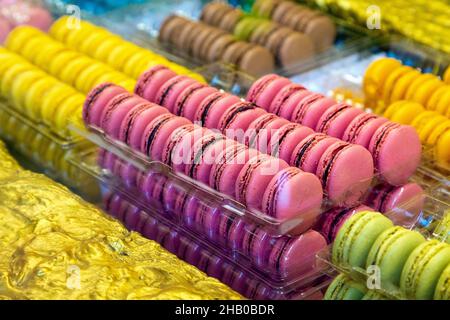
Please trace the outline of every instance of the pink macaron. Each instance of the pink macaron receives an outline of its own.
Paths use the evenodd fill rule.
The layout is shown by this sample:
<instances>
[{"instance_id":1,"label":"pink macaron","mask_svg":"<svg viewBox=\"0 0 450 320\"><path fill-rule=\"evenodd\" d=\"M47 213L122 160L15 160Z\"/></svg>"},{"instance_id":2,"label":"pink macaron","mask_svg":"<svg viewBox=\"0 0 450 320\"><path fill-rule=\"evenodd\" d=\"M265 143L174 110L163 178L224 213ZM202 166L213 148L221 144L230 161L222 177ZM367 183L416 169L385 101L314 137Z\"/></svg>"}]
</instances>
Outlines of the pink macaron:
<instances>
[{"instance_id":1,"label":"pink macaron","mask_svg":"<svg viewBox=\"0 0 450 320\"><path fill-rule=\"evenodd\" d=\"M393 185L400 185L406 183L409 177L414 173L420 162L422 148L419 137L414 127L397 124L392 122L386 122L376 130L369 144L369 151L371 152L377 172L380 174L382 179Z\"/></svg>"},{"instance_id":2,"label":"pink macaron","mask_svg":"<svg viewBox=\"0 0 450 320\"><path fill-rule=\"evenodd\" d=\"M318 164L320 159L325 151L333 144L338 141L338 139L322 134L318 133L314 133L309 135L301 141L294 149L289 162L290 165L301 169L306 172L316 173Z\"/></svg>"},{"instance_id":3,"label":"pink macaron","mask_svg":"<svg viewBox=\"0 0 450 320\"><path fill-rule=\"evenodd\" d=\"M273 156L284 160L289 163L292 155L295 149L300 143L304 139L309 135L315 133L312 129L308 127L293 123L289 123L280 127L272 136L270 140L269 149L269 154Z\"/></svg>"},{"instance_id":4,"label":"pink macaron","mask_svg":"<svg viewBox=\"0 0 450 320\"><path fill-rule=\"evenodd\" d=\"M137 82L135 89L135 93L149 101L154 102L159 89L169 80L177 75L175 72L166 67L161 65L158 65L151 68L140 76Z\"/></svg>"},{"instance_id":5,"label":"pink macaron","mask_svg":"<svg viewBox=\"0 0 450 320\"><path fill-rule=\"evenodd\" d=\"M123 119L120 128L119 139L127 144L136 150L139 150L142 136L145 129L147 125L157 117L163 114L167 114L168 110L167 109L149 102L145 102L137 105L129 111Z\"/></svg>"},{"instance_id":6,"label":"pink macaron","mask_svg":"<svg viewBox=\"0 0 450 320\"><path fill-rule=\"evenodd\" d=\"M197 84L196 80L185 76L180 75L170 79L159 89L154 102L162 106L167 108L170 112L174 112L177 100L180 94L188 87L193 84Z\"/></svg>"},{"instance_id":7,"label":"pink macaron","mask_svg":"<svg viewBox=\"0 0 450 320\"><path fill-rule=\"evenodd\" d=\"M292 83L290 83L284 87L277 93L269 107L268 111L275 114L279 115L281 110L283 109L283 107L288 101L293 94L298 92L301 91L306 91L306 88L300 85Z\"/></svg>"},{"instance_id":8,"label":"pink macaron","mask_svg":"<svg viewBox=\"0 0 450 320\"><path fill-rule=\"evenodd\" d=\"M192 124L188 119L170 114L162 114L154 119L144 130L144 134L141 141L141 151L145 154L149 155L152 160L161 161L165 142L167 141L174 130L185 125Z\"/></svg>"},{"instance_id":9,"label":"pink macaron","mask_svg":"<svg viewBox=\"0 0 450 320\"><path fill-rule=\"evenodd\" d=\"M127 93L125 89L119 86L115 85L111 83L102 83L91 90L87 97L83 106L83 119L86 125L92 125L100 127L100 121L103 111L112 98L116 97L117 95Z\"/></svg>"},{"instance_id":10,"label":"pink macaron","mask_svg":"<svg viewBox=\"0 0 450 320\"><path fill-rule=\"evenodd\" d=\"M247 96L247 100L258 105L268 111L275 97L283 88L291 83L289 79L274 74L270 74L260 78L255 82L253 84L249 90Z\"/></svg>"},{"instance_id":11,"label":"pink macaron","mask_svg":"<svg viewBox=\"0 0 450 320\"><path fill-rule=\"evenodd\" d=\"M321 182L314 174L305 172L295 167L288 167L274 176L268 185L263 195L262 206L263 212L270 216L274 217L280 220L298 219L296 231L300 233L309 229L315 222L319 214L323 196L323 192Z\"/></svg>"},{"instance_id":12,"label":"pink macaron","mask_svg":"<svg viewBox=\"0 0 450 320\"><path fill-rule=\"evenodd\" d=\"M173 159L172 159L174 147L187 135L191 134L193 131L201 129L199 126L190 123L177 128L170 134L170 135L166 142L164 143L161 160L164 163L170 166L173 164Z\"/></svg>"},{"instance_id":13,"label":"pink macaron","mask_svg":"<svg viewBox=\"0 0 450 320\"><path fill-rule=\"evenodd\" d=\"M235 197L235 186L237 178L244 165L253 157L260 153L254 149L249 149L243 144L236 143L228 147L219 154L211 169L209 180L209 185L216 190L230 196Z\"/></svg>"},{"instance_id":14,"label":"pink macaron","mask_svg":"<svg viewBox=\"0 0 450 320\"><path fill-rule=\"evenodd\" d=\"M195 83L185 89L179 96L175 104L174 114L185 117L192 121L196 121L195 118L196 113L203 100L204 100L209 96L219 91L215 88L203 85L198 83Z\"/></svg>"},{"instance_id":15,"label":"pink macaron","mask_svg":"<svg viewBox=\"0 0 450 320\"><path fill-rule=\"evenodd\" d=\"M202 100L200 104L199 104L195 113L193 122L210 129L219 129L219 124L221 117L225 111L241 100L238 97L227 93L222 91L215 91Z\"/></svg>"},{"instance_id":16,"label":"pink macaron","mask_svg":"<svg viewBox=\"0 0 450 320\"><path fill-rule=\"evenodd\" d=\"M222 111L222 112L217 128L219 130L230 139L234 139L240 141L245 135L245 133L252 122L261 115L267 113L263 108L258 108L255 104L243 101L239 101L231 106L227 109Z\"/></svg>"},{"instance_id":17,"label":"pink macaron","mask_svg":"<svg viewBox=\"0 0 450 320\"><path fill-rule=\"evenodd\" d=\"M250 147L258 150L265 153L269 153L268 146L269 146L272 135L276 133L278 129L284 125L289 124L290 122L274 114L270 113L264 113L253 121L248 127L245 133L245 144Z\"/></svg>"},{"instance_id":18,"label":"pink macaron","mask_svg":"<svg viewBox=\"0 0 450 320\"><path fill-rule=\"evenodd\" d=\"M367 191L372 181L374 171L373 160L369 152L364 147L339 141L331 145L323 154L319 161L316 173L322 183L324 191L328 198L334 205L341 206L350 206L357 203Z\"/></svg>"},{"instance_id":19,"label":"pink macaron","mask_svg":"<svg viewBox=\"0 0 450 320\"><path fill-rule=\"evenodd\" d=\"M291 117L291 121L304 125L313 129L317 128L317 124L322 116L328 109L337 103L332 99L316 93L313 93L309 95L304 97L298 104L292 113Z\"/></svg>"},{"instance_id":20,"label":"pink macaron","mask_svg":"<svg viewBox=\"0 0 450 320\"><path fill-rule=\"evenodd\" d=\"M311 92L307 90L300 90L295 92L286 100L279 106L279 110L275 113L284 119L291 120L293 112L297 107L300 102L306 97L312 94L311 93Z\"/></svg>"},{"instance_id":21,"label":"pink macaron","mask_svg":"<svg viewBox=\"0 0 450 320\"><path fill-rule=\"evenodd\" d=\"M344 133L342 137L343 140L352 143L358 144L366 148L368 148L371 139L378 128L388 121L386 118L379 117L373 114L367 113L362 113L354 118L350 123Z\"/></svg>"},{"instance_id":22,"label":"pink macaron","mask_svg":"<svg viewBox=\"0 0 450 320\"><path fill-rule=\"evenodd\" d=\"M212 134L206 135L199 139L193 146L191 151L190 160L185 167L185 174L198 181L209 185L209 178L212 167L216 161L216 159L221 152L231 145L237 144L234 140L228 139L222 135L213 133Z\"/></svg>"},{"instance_id":23,"label":"pink macaron","mask_svg":"<svg viewBox=\"0 0 450 320\"><path fill-rule=\"evenodd\" d=\"M341 139L350 123L354 120L354 118L363 113L363 111L359 109L350 106L344 103L339 103L327 109L320 118L317 124L316 129L317 132L321 132L334 137Z\"/></svg>"},{"instance_id":24,"label":"pink macaron","mask_svg":"<svg viewBox=\"0 0 450 320\"><path fill-rule=\"evenodd\" d=\"M283 160L263 154L256 155L258 156L253 157L244 165L239 174L236 183L236 194L237 200L251 208L262 209L262 198L261 196L264 192L272 179L278 172L288 167L288 164Z\"/></svg>"}]
</instances>

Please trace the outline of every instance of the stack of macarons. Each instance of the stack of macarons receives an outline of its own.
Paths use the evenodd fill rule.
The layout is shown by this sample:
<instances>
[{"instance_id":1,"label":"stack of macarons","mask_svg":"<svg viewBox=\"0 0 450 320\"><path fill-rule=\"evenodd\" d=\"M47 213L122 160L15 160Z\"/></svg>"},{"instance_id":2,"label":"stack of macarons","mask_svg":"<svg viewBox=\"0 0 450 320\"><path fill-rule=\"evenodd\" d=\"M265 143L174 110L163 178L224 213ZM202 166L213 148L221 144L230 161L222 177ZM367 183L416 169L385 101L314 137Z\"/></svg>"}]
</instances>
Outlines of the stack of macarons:
<instances>
[{"instance_id":1,"label":"stack of macarons","mask_svg":"<svg viewBox=\"0 0 450 320\"><path fill-rule=\"evenodd\" d=\"M369 270L368 268L378 268L380 277L381 289L396 294L401 298L416 299L440 299L444 297L448 300L449 294L448 287L450 262L450 245L436 240L426 240L419 232L409 230L399 226L393 226L392 222L380 213L369 211L361 211L348 218L341 227L332 246L332 262L341 268L358 270L363 273Z\"/></svg>"},{"instance_id":2,"label":"stack of macarons","mask_svg":"<svg viewBox=\"0 0 450 320\"><path fill-rule=\"evenodd\" d=\"M316 255L326 247L326 241L318 232L311 230L297 236L275 236L254 224L245 222L241 217L226 217L219 212L219 208L213 208L194 194L187 191L184 197L184 204L186 215L183 222L193 234L201 239L205 238L220 246L223 253L231 257L238 254L250 261L253 267L267 274L272 280L293 280L299 277L315 275L321 268L315 264ZM152 195L147 201L160 212L154 204L158 203L160 207L167 207L166 199L172 195L168 194L174 190L169 177L160 174L157 181L150 179L156 177L154 172L147 172L144 181L146 185L153 184ZM142 218L136 211L140 211L135 206L135 214L131 217L118 216L120 220L124 220L127 227L142 233L147 237L152 237ZM106 153L102 156L109 158L110 154ZM162 176L167 179L163 182Z\"/></svg>"},{"instance_id":3,"label":"stack of macarons","mask_svg":"<svg viewBox=\"0 0 450 320\"><path fill-rule=\"evenodd\" d=\"M69 85L86 94L94 87L99 84L108 81L112 81L121 85L131 91L135 84L135 80L116 70L107 65L102 63L76 51L70 49L63 44L53 39L45 33L33 27L27 26L16 27L9 35L5 43L6 48L21 55L32 63Z\"/></svg>"},{"instance_id":4,"label":"stack of macarons","mask_svg":"<svg viewBox=\"0 0 450 320\"><path fill-rule=\"evenodd\" d=\"M240 40L232 35L222 30L200 22L192 21L183 17L175 15L171 15L164 20L159 32L159 41L163 43L171 46L176 50L201 61L211 62L220 61L236 65L240 69L253 76L259 76L273 71L274 67L274 58L270 51L264 47Z\"/></svg>"},{"instance_id":5,"label":"stack of macarons","mask_svg":"<svg viewBox=\"0 0 450 320\"><path fill-rule=\"evenodd\" d=\"M236 10L232 7L220 2L212 2L205 6L202 12L201 17L202 22L216 27L220 27L226 24L224 31L232 29L232 33L236 39L248 42L262 46L268 49L274 57L277 65L285 68L296 64L314 56L315 52L314 43L310 36L264 18L260 18L241 14L238 19L234 19ZM233 21L233 26L227 26Z\"/></svg>"},{"instance_id":6,"label":"stack of macarons","mask_svg":"<svg viewBox=\"0 0 450 320\"><path fill-rule=\"evenodd\" d=\"M0 91L2 97L6 98L11 106L37 123L43 123L51 130L61 136L66 138L70 138L72 134L67 128L70 122L80 123L81 117L82 106L85 96L70 86L57 80L18 55L6 49L0 48Z\"/></svg>"},{"instance_id":7,"label":"stack of macarons","mask_svg":"<svg viewBox=\"0 0 450 320\"><path fill-rule=\"evenodd\" d=\"M78 51L90 56L95 59L103 62L133 78L136 79L147 69L156 64L160 64L168 66L179 74L186 74L201 81L204 81L202 76L193 72L187 68L169 61L164 57L153 52L148 49L140 47L131 42L126 40L104 28L95 25L83 20L74 20L73 17L63 16L52 25L49 31L50 35L60 42L64 43L70 48Z\"/></svg>"},{"instance_id":8,"label":"stack of macarons","mask_svg":"<svg viewBox=\"0 0 450 320\"><path fill-rule=\"evenodd\" d=\"M246 102L235 96L204 85L188 77L178 76L171 70L162 66L157 66L149 70L140 77L136 86L136 94L150 101L165 107L168 111L209 129L219 130L224 135L259 151L281 159L285 163L316 175L322 183L326 196L333 204L348 205L355 204L367 191L373 177L373 162L372 157L366 149L358 145L345 142L324 134L314 133L312 129L293 123L274 114L267 112L252 102ZM306 91L303 87L290 84L278 100L283 101L288 92L292 94L299 91ZM326 99L329 105L335 102L330 99Z\"/></svg>"},{"instance_id":9,"label":"stack of macarons","mask_svg":"<svg viewBox=\"0 0 450 320\"><path fill-rule=\"evenodd\" d=\"M175 227L169 225L157 217L139 209L128 201L119 193L107 193L104 197L105 209L113 217L122 221L127 228L140 233L147 238L158 242L169 251L213 277L217 278L249 299L268 299L273 300L289 298L289 292L283 292L279 286L271 286L270 277L265 276L263 281L260 276L255 276L254 272L239 267L244 264L242 260L228 259L225 251L220 255L202 245L202 240L193 241L193 236L189 237ZM279 267L284 269L286 265L291 264L291 268L302 266L309 262L307 253L303 253L303 262L295 258L294 251L303 249L312 253L312 248L304 247L307 243L307 239L310 235L299 236L296 241L292 240L293 244L303 242L302 247L291 246L292 250L286 250L279 252L274 248L270 250L281 254ZM295 289L296 294L307 291L308 287ZM320 300L321 295L313 294ZM275 259L275 253L269 259Z\"/></svg>"},{"instance_id":10,"label":"stack of macarons","mask_svg":"<svg viewBox=\"0 0 450 320\"><path fill-rule=\"evenodd\" d=\"M425 110L420 103L412 101L401 100L391 104L384 112L384 116L392 121L407 125L410 125L415 128L423 145L427 148L432 149L432 154L430 154L438 166L446 170L450 170L450 118L434 111Z\"/></svg>"},{"instance_id":11,"label":"stack of macarons","mask_svg":"<svg viewBox=\"0 0 450 320\"><path fill-rule=\"evenodd\" d=\"M49 28L53 20L51 14L45 9L28 1L16 0L0 0L0 45L4 41L11 30L20 25L30 25L45 31Z\"/></svg>"},{"instance_id":12,"label":"stack of macarons","mask_svg":"<svg viewBox=\"0 0 450 320\"><path fill-rule=\"evenodd\" d=\"M330 17L317 10L312 9L294 2L285 0L258 0L254 2L252 9L252 14L262 17L270 19L282 25L287 26L310 37L314 44L317 52L321 52L332 46L336 36L336 25Z\"/></svg>"},{"instance_id":13,"label":"stack of macarons","mask_svg":"<svg viewBox=\"0 0 450 320\"><path fill-rule=\"evenodd\" d=\"M307 230L314 222L319 213L322 200L322 189L320 181L314 175L289 166L284 160L264 154L227 138L222 134L205 129L194 124L186 118L171 114L172 107L184 98L167 94L167 87L176 88L166 82L158 92L158 102L166 108L129 93L121 87L109 83L105 83L93 89L86 99L83 110L83 119L87 126L100 128L108 137L119 140L156 161L160 161L170 166L177 172L181 172L200 183L204 183L234 198L249 208L255 209L279 220L286 220L296 217L304 217L302 227ZM190 79L192 84L196 81L180 75L181 79Z\"/></svg>"},{"instance_id":14,"label":"stack of macarons","mask_svg":"<svg viewBox=\"0 0 450 320\"><path fill-rule=\"evenodd\" d=\"M450 86L433 74L423 73L419 70L409 66L403 65L401 61L391 58L381 58L371 63L364 74L363 83L363 89L365 96L367 107L371 107L379 114L383 113L386 108L393 103L400 100L407 100L416 102L421 104L428 110L437 112L450 118Z\"/></svg>"},{"instance_id":15,"label":"stack of macarons","mask_svg":"<svg viewBox=\"0 0 450 320\"><path fill-rule=\"evenodd\" d=\"M413 127L395 123L381 117L368 113L344 103L338 103L332 99L310 91L301 86L293 83L288 79L274 74L270 74L262 77L253 83L247 95L247 100L290 121L304 125L318 132L352 143L360 145L368 149L372 155L376 170L382 179L393 185L399 185L407 182L408 178L412 175L419 164L421 156L421 146L419 138Z\"/></svg>"}]
</instances>

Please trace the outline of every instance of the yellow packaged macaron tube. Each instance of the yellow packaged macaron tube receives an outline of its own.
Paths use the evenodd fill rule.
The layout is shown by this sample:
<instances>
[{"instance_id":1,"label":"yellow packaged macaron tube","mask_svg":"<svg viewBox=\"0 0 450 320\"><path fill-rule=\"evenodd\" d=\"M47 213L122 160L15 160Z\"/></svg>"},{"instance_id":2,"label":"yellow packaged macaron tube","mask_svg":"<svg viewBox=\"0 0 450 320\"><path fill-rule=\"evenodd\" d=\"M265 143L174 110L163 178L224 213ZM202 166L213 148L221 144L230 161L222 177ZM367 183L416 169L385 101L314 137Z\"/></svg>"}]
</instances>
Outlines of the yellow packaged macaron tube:
<instances>
[{"instance_id":1,"label":"yellow packaged macaron tube","mask_svg":"<svg viewBox=\"0 0 450 320\"><path fill-rule=\"evenodd\" d=\"M102 82L111 81L120 84L131 92L134 90L135 82L132 78L106 64L96 60L86 55L76 51L57 41L41 31L28 26L21 26L13 30L9 35L5 42L6 48L17 53L32 63L49 73L56 78L69 85L74 87L79 91L86 94L94 87Z\"/></svg>"},{"instance_id":2,"label":"yellow packaged macaron tube","mask_svg":"<svg viewBox=\"0 0 450 320\"><path fill-rule=\"evenodd\" d=\"M186 75L200 81L205 82L204 78L199 74L193 72L187 68L172 62L146 48L142 48L103 28L83 20L79 21L79 25L75 28L71 27L70 17L64 15L52 25L49 32L52 37L71 48L79 51L111 66L137 80L141 74L153 66L160 64L165 65L179 74Z\"/></svg>"}]
</instances>

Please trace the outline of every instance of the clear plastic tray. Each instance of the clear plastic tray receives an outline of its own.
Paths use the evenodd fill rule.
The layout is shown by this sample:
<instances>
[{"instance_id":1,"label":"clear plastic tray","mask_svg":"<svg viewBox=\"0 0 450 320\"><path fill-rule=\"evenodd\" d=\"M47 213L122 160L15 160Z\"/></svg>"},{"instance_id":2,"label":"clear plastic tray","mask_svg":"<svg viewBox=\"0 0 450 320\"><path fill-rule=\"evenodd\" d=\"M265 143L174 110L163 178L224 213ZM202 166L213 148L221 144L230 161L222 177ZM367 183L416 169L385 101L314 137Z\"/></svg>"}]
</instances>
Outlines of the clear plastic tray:
<instances>
[{"instance_id":1,"label":"clear plastic tray","mask_svg":"<svg viewBox=\"0 0 450 320\"><path fill-rule=\"evenodd\" d=\"M184 55L175 49L161 44L157 39L159 28L165 18L171 14L176 14L196 20L198 19L205 1L195 0L188 0L178 1L176 7L171 3L166 1L158 0L142 4L132 5L115 10L100 16L93 16L85 12L82 13L83 18L90 20L95 23L103 26L119 34L141 46L147 47L156 52L165 56L175 62L183 65L192 68L204 65L205 61L199 61L189 56ZM338 30L334 46L322 53L318 54L312 58L301 62L297 65L290 66L286 69L273 70L281 74L288 75L297 73L297 69L302 69L309 66L315 66L326 62L330 56L337 57L345 56L357 50L363 46L368 45L371 41L365 34L364 30L360 27L349 23L341 19L336 19ZM48 1L52 12L57 15L62 15L67 13L64 5L55 1Z\"/></svg>"},{"instance_id":2,"label":"clear plastic tray","mask_svg":"<svg viewBox=\"0 0 450 320\"><path fill-rule=\"evenodd\" d=\"M418 231L427 239L437 239L441 241L450 241L450 230L447 230L447 235L439 234L436 232L442 221L442 219L445 214L450 214L450 205L440 200L430 196L426 196L424 200L424 207L420 216L416 224L407 229ZM331 257L332 249L332 244L330 246L318 254L318 260L322 263L327 265L330 267L323 270L327 271L334 270L330 275L332 277L335 271L345 274L354 280L362 284L367 282L369 280L373 279L374 274L363 268L346 265L338 265L333 262ZM390 283L383 283L382 281L380 286L373 289L392 299L407 299L400 289L400 288ZM405 204L404 210L406 210L407 204Z\"/></svg>"},{"instance_id":3,"label":"clear plastic tray","mask_svg":"<svg viewBox=\"0 0 450 320\"><path fill-rule=\"evenodd\" d=\"M47 127L35 123L29 119L24 117L3 100L0 103L0 137L7 143L11 150L18 159L22 165L31 170L43 173L57 181L61 182L88 200L97 198L100 193L98 186L92 178L68 162L68 158L74 154L95 147L88 141L80 138L77 143L65 140L49 131Z\"/></svg>"}]
</instances>

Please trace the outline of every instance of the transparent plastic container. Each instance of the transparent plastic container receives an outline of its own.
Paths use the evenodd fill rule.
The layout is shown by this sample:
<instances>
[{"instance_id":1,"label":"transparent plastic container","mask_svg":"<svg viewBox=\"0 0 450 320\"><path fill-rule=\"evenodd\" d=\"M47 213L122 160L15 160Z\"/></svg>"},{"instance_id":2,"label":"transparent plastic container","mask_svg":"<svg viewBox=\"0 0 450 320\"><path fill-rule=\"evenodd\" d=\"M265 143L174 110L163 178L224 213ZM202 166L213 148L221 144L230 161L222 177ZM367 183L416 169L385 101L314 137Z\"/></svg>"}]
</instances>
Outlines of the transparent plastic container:
<instances>
[{"instance_id":1,"label":"transparent plastic container","mask_svg":"<svg viewBox=\"0 0 450 320\"><path fill-rule=\"evenodd\" d=\"M416 223L407 229L418 231L427 239L435 239L449 243L450 239L449 219L447 219L446 231L442 232L442 218L446 215L450 215L450 205L431 196L427 195L424 199L424 206L419 218ZM345 274L356 282L370 286L373 282L376 276L375 270L369 269L342 264L335 264L332 258L332 245L331 245L318 254L318 260L322 263L330 267L323 270L327 271L334 270L330 275L332 277L335 271ZM398 285L385 281L379 281L377 286L369 288L375 290L391 299L408 299ZM393 210L407 210L408 204ZM390 215L395 214L395 212L391 212Z\"/></svg>"}]
</instances>

